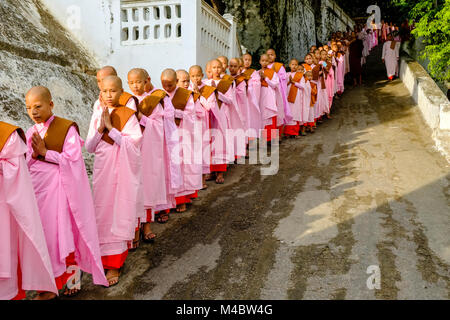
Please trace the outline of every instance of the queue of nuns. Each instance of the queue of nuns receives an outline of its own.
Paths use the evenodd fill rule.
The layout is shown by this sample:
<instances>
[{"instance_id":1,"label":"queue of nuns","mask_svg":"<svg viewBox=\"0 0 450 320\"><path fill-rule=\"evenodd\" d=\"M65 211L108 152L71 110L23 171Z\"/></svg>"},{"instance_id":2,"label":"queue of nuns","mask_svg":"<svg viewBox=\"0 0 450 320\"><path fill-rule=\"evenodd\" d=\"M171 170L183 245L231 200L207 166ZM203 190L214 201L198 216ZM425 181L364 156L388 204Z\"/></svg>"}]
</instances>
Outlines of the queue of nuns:
<instances>
[{"instance_id":1,"label":"queue of nuns","mask_svg":"<svg viewBox=\"0 0 450 320\"><path fill-rule=\"evenodd\" d=\"M164 69L161 74L162 88L154 88L148 70L138 67L130 70L126 79L130 91L126 93L114 67L106 66L97 71L97 79L100 95L93 107L88 135L85 140L81 138L77 124L52 113L54 105L50 89L37 85L26 92L24 110L35 124L25 132L13 124L0 121L0 300L20 300L26 298L26 290L34 300L50 300L60 296L73 297L81 291L81 272L92 274L93 284L110 287L118 284L129 252L138 249L142 242L154 243L156 236L151 229L152 223L167 223L171 214L184 213L201 190L208 188L207 180L223 185L229 166L248 155L248 145L255 141L269 143L275 139L300 138L313 133L321 123L330 119L334 100L341 98L345 91L344 80L347 73L355 86L362 84L362 69L370 52L379 42L384 42L383 55L389 79L398 74L398 57L399 39L394 30L383 26L383 30L358 25L353 32L335 32L326 44L313 46L303 59L292 58L287 66L278 60L275 50L269 49L259 57L258 71L251 54L230 58L222 56L210 61L205 66L193 65L184 70ZM95 156L91 187L82 154L83 147Z\"/></svg>"}]
</instances>

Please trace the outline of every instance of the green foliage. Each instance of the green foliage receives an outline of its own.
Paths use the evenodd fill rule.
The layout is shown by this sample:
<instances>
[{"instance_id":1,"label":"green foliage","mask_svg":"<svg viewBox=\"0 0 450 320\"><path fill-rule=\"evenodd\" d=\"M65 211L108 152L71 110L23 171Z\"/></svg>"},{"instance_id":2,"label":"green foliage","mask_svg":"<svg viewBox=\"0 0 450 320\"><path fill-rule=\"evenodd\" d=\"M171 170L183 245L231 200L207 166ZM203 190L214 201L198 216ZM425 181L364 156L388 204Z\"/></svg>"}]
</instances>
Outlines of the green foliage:
<instances>
[{"instance_id":1,"label":"green foliage","mask_svg":"<svg viewBox=\"0 0 450 320\"><path fill-rule=\"evenodd\" d=\"M414 1L398 0L399 4L410 9L410 18L416 21L415 28L412 33L415 37L423 39L425 47L420 58L429 60L428 70L433 78L442 81L450 81L450 0L424 0Z\"/></svg>"}]
</instances>

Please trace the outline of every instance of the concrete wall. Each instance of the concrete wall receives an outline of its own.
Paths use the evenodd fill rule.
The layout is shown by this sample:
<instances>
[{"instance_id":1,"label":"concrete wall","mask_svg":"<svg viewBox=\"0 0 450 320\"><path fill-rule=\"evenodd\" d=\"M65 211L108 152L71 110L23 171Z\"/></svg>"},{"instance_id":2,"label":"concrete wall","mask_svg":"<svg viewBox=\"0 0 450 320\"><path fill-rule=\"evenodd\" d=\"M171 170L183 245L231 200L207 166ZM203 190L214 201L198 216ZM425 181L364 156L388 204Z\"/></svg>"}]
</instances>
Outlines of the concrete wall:
<instances>
[{"instance_id":1,"label":"concrete wall","mask_svg":"<svg viewBox=\"0 0 450 320\"><path fill-rule=\"evenodd\" d=\"M320 19L321 17L320 25L317 29L317 38L318 42L323 43L329 40L331 32L342 31L346 31L348 26L352 30L353 30L355 23L334 1L330 0L322 0L320 10Z\"/></svg>"},{"instance_id":2,"label":"concrete wall","mask_svg":"<svg viewBox=\"0 0 450 320\"><path fill-rule=\"evenodd\" d=\"M432 130L437 149L445 155L450 162L450 102L426 71L419 63L408 56L402 56L400 63L400 77L403 82L409 91L414 100L418 105L425 121Z\"/></svg>"},{"instance_id":3,"label":"concrete wall","mask_svg":"<svg viewBox=\"0 0 450 320\"><path fill-rule=\"evenodd\" d=\"M160 74L164 68L187 69L192 65L197 64L204 66L207 61L220 55L234 56L240 54L240 49L236 35L235 21L232 16L222 17L213 10L202 0L160 0L156 1L144 0L41 0L61 24L70 31L72 35L95 55L97 66L112 65L116 68L127 89L126 81L127 73L131 68L138 67L147 69L155 85L160 86ZM166 36L165 27L171 25L171 36ZM166 16L166 8L170 8L170 17ZM208 19L204 19L205 10L209 12ZM181 26L181 36L178 36L178 26ZM159 33L155 32L158 25ZM202 28L206 30L203 34Z\"/></svg>"}]
</instances>

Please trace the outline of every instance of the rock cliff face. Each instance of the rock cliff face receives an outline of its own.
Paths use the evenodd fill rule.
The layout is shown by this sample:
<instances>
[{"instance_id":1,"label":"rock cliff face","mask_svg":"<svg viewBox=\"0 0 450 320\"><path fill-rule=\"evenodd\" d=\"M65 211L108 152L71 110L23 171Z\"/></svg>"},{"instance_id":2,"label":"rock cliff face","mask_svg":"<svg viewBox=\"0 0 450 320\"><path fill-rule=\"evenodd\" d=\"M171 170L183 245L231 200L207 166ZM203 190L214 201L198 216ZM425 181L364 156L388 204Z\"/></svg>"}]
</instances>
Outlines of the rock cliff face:
<instances>
[{"instance_id":1,"label":"rock cliff face","mask_svg":"<svg viewBox=\"0 0 450 320\"><path fill-rule=\"evenodd\" d=\"M314 10L315 0L282 0L278 1L266 0L223 0L226 6L226 11L231 13L237 18L239 25L238 30L241 43L256 57L268 48L272 47L277 51L279 59L285 62L292 57L296 57L300 59L307 53L307 49L312 45L316 43L316 26Z\"/></svg>"},{"instance_id":2,"label":"rock cliff face","mask_svg":"<svg viewBox=\"0 0 450 320\"><path fill-rule=\"evenodd\" d=\"M278 60L288 63L290 58L296 58L302 60L310 47L312 45L326 42L333 31L346 31L346 24L342 22L335 12L326 6L326 0L280 0L276 1L270 0L215 0L219 9L232 14L237 18L239 36L241 43L256 58L267 49L271 47L277 51Z\"/></svg>"},{"instance_id":3,"label":"rock cliff face","mask_svg":"<svg viewBox=\"0 0 450 320\"><path fill-rule=\"evenodd\" d=\"M24 98L26 91L36 85L46 86L51 90L55 104L54 113L75 121L79 124L82 136L86 137L93 104L98 94L95 77L86 74L86 70L96 68L92 65L94 60L78 43L74 42L71 38L46 10L38 0L1 0L0 5L0 119L20 126L26 130L33 124L26 114Z\"/></svg>"}]
</instances>

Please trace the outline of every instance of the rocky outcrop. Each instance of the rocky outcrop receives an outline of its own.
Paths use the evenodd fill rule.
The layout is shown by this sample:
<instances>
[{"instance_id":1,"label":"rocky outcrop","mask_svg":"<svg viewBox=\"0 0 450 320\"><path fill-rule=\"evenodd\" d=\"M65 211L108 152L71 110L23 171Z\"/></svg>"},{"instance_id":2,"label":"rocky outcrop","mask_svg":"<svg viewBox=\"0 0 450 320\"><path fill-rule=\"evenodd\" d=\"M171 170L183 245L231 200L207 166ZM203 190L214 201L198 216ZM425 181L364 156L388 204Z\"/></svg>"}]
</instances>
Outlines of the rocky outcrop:
<instances>
[{"instance_id":1,"label":"rocky outcrop","mask_svg":"<svg viewBox=\"0 0 450 320\"><path fill-rule=\"evenodd\" d=\"M267 49L271 47L277 51L279 60L287 63L289 59L294 57L302 60L311 45L325 42L331 33L338 30L346 31L346 26L339 16L340 12L336 14L329 6L331 2L323 0L281 0L277 1L267 0L215 0L224 4L225 11L230 13L238 19L238 30L241 43L256 58Z\"/></svg>"},{"instance_id":2,"label":"rocky outcrop","mask_svg":"<svg viewBox=\"0 0 450 320\"><path fill-rule=\"evenodd\" d=\"M1 0L0 5L0 64L0 120L9 122L20 126L25 129L29 128L32 124L26 113L24 98L26 91L33 86L40 85L46 86L51 90L55 104L54 111L58 115L72 119L79 124L82 136L86 137L93 103L98 95L98 91L95 77L85 72L95 69L94 60L87 51L68 34L45 9L43 5L37 0Z\"/></svg>"}]
</instances>

